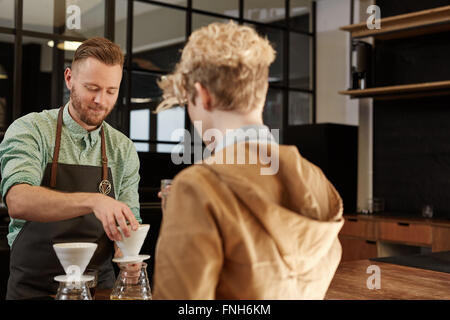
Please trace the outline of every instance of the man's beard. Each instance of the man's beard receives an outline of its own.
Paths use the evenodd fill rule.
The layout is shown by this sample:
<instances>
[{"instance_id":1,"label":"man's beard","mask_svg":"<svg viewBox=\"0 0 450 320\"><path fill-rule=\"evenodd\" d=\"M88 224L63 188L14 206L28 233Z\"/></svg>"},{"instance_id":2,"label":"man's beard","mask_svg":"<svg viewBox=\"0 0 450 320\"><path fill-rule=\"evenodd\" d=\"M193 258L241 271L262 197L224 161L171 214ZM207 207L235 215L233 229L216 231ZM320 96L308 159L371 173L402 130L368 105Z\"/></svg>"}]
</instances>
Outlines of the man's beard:
<instances>
[{"instance_id":1,"label":"man's beard","mask_svg":"<svg viewBox=\"0 0 450 320\"><path fill-rule=\"evenodd\" d=\"M88 107L87 105L85 109L82 108L82 103L76 91L74 86L71 91L70 94L72 105L75 110L78 114L79 115L79 119L84 123L90 126L95 126L97 127L102 124L102 123L112 110L112 109L105 113L103 117L97 118L99 117L94 117L89 115L89 105ZM105 110L107 108L104 106L97 106L94 108L99 109L99 108Z\"/></svg>"}]
</instances>

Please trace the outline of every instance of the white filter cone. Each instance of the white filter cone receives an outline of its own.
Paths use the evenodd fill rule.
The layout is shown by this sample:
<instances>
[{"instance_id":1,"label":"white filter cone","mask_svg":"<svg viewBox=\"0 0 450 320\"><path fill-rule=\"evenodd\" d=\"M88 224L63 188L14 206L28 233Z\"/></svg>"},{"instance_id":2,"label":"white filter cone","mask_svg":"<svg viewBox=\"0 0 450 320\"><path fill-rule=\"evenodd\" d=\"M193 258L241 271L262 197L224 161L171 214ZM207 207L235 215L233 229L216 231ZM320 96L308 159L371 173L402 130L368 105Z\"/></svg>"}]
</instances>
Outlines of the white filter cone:
<instances>
[{"instance_id":1,"label":"white filter cone","mask_svg":"<svg viewBox=\"0 0 450 320\"><path fill-rule=\"evenodd\" d=\"M95 243L73 242L75 243L64 243L54 244L53 247L59 260L65 271L67 275L77 275L81 276L84 272L92 257L98 245Z\"/></svg>"},{"instance_id":2,"label":"white filter cone","mask_svg":"<svg viewBox=\"0 0 450 320\"><path fill-rule=\"evenodd\" d=\"M149 230L150 226L149 224L143 224L135 231L131 230L130 226L131 233L130 237L125 237L120 227L118 229L122 236L122 241L116 241L116 243L122 252L124 257L138 256L139 254L145 239Z\"/></svg>"}]
</instances>

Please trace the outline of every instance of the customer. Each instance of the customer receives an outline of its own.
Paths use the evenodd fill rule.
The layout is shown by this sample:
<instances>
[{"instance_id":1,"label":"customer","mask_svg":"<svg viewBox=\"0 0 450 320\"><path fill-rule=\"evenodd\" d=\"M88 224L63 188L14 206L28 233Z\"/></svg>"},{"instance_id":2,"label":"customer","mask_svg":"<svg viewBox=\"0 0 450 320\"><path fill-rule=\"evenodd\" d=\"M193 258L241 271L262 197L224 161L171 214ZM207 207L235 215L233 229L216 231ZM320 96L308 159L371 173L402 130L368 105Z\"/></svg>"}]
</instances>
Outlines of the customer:
<instances>
[{"instance_id":1,"label":"customer","mask_svg":"<svg viewBox=\"0 0 450 320\"><path fill-rule=\"evenodd\" d=\"M260 37L252 28L231 23L225 24L215 23L194 32L190 37L174 73L162 79L159 85L164 90L164 99L157 112L175 105L187 105L187 111L199 134L214 152L211 157L184 170L175 177L163 216L155 258L154 299L323 299L341 257L341 248L337 235L343 223L341 198L319 168L302 158L295 146L279 146L261 119L268 87L268 66L274 61L275 53L267 40Z\"/></svg>"}]
</instances>

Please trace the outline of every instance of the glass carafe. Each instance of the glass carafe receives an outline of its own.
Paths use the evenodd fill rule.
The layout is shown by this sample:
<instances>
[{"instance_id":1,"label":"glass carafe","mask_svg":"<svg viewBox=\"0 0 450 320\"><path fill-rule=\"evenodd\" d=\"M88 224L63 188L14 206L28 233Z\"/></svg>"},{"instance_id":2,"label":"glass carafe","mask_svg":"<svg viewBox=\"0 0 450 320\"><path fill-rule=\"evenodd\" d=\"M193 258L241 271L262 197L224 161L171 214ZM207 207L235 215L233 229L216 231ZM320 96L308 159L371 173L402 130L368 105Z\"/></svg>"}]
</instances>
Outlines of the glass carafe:
<instances>
[{"instance_id":1,"label":"glass carafe","mask_svg":"<svg viewBox=\"0 0 450 320\"><path fill-rule=\"evenodd\" d=\"M86 282L82 281L78 282L66 281L60 281L58 289L54 300L92 300L92 297L88 288Z\"/></svg>"},{"instance_id":2,"label":"glass carafe","mask_svg":"<svg viewBox=\"0 0 450 320\"><path fill-rule=\"evenodd\" d=\"M143 262L135 264L119 264L120 271L115 283L114 287L110 296L111 300L152 300L151 290L147 275L147 264Z\"/></svg>"}]
</instances>

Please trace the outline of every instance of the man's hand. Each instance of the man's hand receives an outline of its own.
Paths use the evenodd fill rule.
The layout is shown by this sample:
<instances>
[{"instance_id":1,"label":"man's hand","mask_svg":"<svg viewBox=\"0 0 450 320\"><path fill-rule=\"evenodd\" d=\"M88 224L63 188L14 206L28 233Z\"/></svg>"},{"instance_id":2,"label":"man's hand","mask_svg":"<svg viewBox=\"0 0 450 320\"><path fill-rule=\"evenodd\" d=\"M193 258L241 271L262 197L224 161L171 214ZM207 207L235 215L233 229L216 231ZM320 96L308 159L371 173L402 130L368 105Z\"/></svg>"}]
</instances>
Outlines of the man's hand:
<instances>
[{"instance_id":1,"label":"man's hand","mask_svg":"<svg viewBox=\"0 0 450 320\"><path fill-rule=\"evenodd\" d=\"M92 210L96 217L101 221L106 234L111 241L121 241L122 237L117 228L118 223L126 238L130 236L130 230L128 225L127 227L127 221L129 222L133 231L137 230L139 224L132 212L126 204L104 195L100 194L95 194L95 199L93 199Z\"/></svg>"},{"instance_id":2,"label":"man's hand","mask_svg":"<svg viewBox=\"0 0 450 320\"><path fill-rule=\"evenodd\" d=\"M130 278L133 283L133 284L137 283L142 266L142 265L141 261L137 263L131 263L133 264L125 263L119 263L119 268L127 272L127 276ZM118 246L117 246L115 242L114 245L115 251L114 258L119 258L123 257L123 254Z\"/></svg>"}]
</instances>

